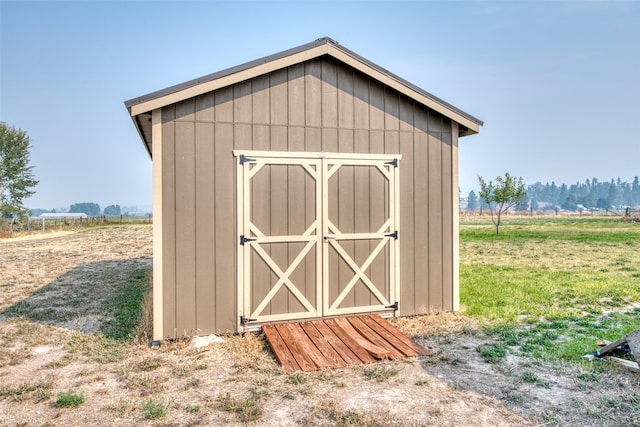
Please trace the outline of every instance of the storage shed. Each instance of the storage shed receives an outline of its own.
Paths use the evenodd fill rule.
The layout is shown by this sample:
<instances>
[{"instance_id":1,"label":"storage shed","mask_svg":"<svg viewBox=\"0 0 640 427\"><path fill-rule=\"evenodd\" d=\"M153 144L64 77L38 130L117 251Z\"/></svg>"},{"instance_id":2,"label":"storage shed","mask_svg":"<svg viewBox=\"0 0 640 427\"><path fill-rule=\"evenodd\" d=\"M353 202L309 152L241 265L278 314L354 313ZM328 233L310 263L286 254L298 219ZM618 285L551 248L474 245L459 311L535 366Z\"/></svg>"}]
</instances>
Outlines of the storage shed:
<instances>
[{"instance_id":1,"label":"storage shed","mask_svg":"<svg viewBox=\"0 0 640 427\"><path fill-rule=\"evenodd\" d=\"M265 323L363 313L401 316L458 310L458 138L478 133L482 122L325 37L304 45L124 102L153 161L154 262L153 267L154 340L186 335L245 331Z\"/></svg>"}]
</instances>

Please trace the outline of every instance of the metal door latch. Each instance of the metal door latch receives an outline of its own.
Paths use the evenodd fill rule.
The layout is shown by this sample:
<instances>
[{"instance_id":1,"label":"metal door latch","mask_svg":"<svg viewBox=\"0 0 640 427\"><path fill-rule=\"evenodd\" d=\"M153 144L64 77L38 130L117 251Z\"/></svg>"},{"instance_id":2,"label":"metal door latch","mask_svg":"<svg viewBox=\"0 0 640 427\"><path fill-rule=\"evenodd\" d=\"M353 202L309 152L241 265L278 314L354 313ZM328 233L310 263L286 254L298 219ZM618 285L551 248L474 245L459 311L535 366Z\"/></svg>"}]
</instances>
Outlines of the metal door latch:
<instances>
[{"instance_id":1,"label":"metal door latch","mask_svg":"<svg viewBox=\"0 0 640 427\"><path fill-rule=\"evenodd\" d=\"M240 245L244 245L247 242L254 241L257 239L253 238L248 238L243 235L241 235L240 238Z\"/></svg>"},{"instance_id":2,"label":"metal door latch","mask_svg":"<svg viewBox=\"0 0 640 427\"><path fill-rule=\"evenodd\" d=\"M240 324L243 326L250 322L254 322L258 320L256 319L246 318L245 316L241 315L240 318Z\"/></svg>"}]
</instances>

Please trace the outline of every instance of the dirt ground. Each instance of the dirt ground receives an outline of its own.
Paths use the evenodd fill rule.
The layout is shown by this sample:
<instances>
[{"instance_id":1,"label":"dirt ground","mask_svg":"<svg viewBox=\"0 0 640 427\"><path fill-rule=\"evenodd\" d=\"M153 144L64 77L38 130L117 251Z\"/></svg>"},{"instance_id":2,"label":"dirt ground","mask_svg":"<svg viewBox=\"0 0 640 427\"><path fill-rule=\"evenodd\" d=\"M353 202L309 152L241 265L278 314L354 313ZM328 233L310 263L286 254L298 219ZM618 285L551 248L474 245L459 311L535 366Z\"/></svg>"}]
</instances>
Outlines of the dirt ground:
<instances>
[{"instance_id":1,"label":"dirt ground","mask_svg":"<svg viewBox=\"0 0 640 427\"><path fill-rule=\"evenodd\" d=\"M197 353L186 340L151 348L145 343L115 344L99 334L103 323L111 317L105 306L115 288L134 273L151 267L152 242L150 225L92 229L88 231L0 240L0 425L19 426L114 425L297 425L508 426L551 425L574 426L640 426L640 419L629 419L624 405L640 405L640 376L621 369L609 369L592 382L595 374L583 366L555 365L509 355L501 364L487 363L476 349L490 340L471 319L458 315L437 315L395 320L395 324L435 354L431 356L304 374L287 375L282 371L260 335L224 336L224 342ZM64 407L57 403L60 393L82 395L84 401L76 407ZM522 380L523 371L535 374L536 382Z\"/></svg>"}]
</instances>

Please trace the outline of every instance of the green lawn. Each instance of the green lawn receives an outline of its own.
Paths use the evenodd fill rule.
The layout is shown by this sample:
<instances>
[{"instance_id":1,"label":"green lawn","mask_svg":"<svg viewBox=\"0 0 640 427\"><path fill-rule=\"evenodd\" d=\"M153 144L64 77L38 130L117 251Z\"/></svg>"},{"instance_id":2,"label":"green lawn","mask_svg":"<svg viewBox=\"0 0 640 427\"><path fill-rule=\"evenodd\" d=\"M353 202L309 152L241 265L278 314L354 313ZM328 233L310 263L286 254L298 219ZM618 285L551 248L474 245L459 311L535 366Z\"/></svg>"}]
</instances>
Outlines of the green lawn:
<instances>
[{"instance_id":1,"label":"green lawn","mask_svg":"<svg viewBox=\"0 0 640 427\"><path fill-rule=\"evenodd\" d=\"M592 351L595 338L614 339L640 326L640 224L622 221L618 218L507 218L500 233L497 237L489 217L462 219L460 227L460 260L461 305L466 314L486 324L488 331L497 333L506 344L520 342L519 349L525 353L539 356L551 354L563 358L573 359Z\"/></svg>"}]
</instances>

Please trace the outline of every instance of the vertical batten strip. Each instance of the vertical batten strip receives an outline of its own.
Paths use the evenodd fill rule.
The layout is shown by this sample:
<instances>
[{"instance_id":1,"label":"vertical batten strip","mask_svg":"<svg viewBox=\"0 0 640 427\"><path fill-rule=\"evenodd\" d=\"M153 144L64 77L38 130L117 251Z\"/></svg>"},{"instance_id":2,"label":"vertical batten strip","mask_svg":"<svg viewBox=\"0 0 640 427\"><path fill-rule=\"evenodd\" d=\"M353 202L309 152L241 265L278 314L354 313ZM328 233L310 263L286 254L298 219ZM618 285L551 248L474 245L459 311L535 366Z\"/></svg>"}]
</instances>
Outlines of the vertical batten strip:
<instances>
[{"instance_id":1,"label":"vertical batten strip","mask_svg":"<svg viewBox=\"0 0 640 427\"><path fill-rule=\"evenodd\" d=\"M459 266L460 259L459 254L459 200L458 193L459 183L458 138L459 126L457 122L452 121L452 145L451 160L453 200L453 206L452 213L453 217L452 244L452 266L453 270L452 285L452 311L459 311L460 307L460 299Z\"/></svg>"},{"instance_id":2,"label":"vertical batten strip","mask_svg":"<svg viewBox=\"0 0 640 427\"><path fill-rule=\"evenodd\" d=\"M163 246L162 229L163 225L162 204L162 163L163 159L162 152L162 124L161 109L157 109L152 111L152 137L153 141L152 150L152 156L153 160L152 165L153 199L152 205L153 217L153 340L160 340L164 338L163 321Z\"/></svg>"}]
</instances>

